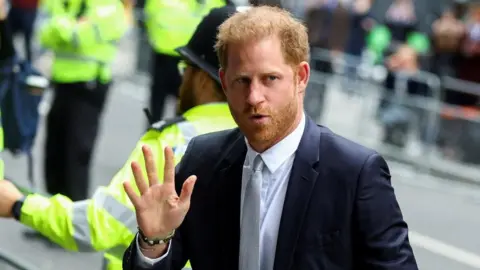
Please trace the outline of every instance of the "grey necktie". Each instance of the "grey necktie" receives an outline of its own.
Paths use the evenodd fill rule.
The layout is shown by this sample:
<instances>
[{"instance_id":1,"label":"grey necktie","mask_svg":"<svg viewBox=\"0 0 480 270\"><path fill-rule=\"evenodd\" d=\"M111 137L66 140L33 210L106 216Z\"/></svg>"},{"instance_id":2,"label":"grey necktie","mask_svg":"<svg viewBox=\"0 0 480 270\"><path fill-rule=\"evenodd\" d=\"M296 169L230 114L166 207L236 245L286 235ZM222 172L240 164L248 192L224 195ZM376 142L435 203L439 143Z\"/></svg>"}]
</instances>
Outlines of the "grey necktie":
<instances>
[{"instance_id":1,"label":"grey necktie","mask_svg":"<svg viewBox=\"0 0 480 270\"><path fill-rule=\"evenodd\" d=\"M252 168L253 170L251 178L246 186L242 211L242 216L240 232L240 247L239 270L260 270L260 214L261 194L262 176L263 162L261 156L257 155L254 160Z\"/></svg>"}]
</instances>

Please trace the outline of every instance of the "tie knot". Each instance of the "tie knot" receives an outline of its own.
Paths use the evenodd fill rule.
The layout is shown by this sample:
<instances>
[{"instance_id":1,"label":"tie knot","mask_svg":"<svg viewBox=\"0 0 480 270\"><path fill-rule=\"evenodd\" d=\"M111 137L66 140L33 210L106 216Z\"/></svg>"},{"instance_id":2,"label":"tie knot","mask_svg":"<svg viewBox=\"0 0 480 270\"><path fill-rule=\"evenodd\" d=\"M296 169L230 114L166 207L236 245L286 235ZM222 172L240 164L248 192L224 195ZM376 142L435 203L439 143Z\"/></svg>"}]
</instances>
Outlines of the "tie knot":
<instances>
[{"instance_id":1,"label":"tie knot","mask_svg":"<svg viewBox=\"0 0 480 270\"><path fill-rule=\"evenodd\" d=\"M261 171L263 168L263 164L264 164L262 159L260 155L257 155L254 159L252 169L253 167L253 171Z\"/></svg>"}]
</instances>

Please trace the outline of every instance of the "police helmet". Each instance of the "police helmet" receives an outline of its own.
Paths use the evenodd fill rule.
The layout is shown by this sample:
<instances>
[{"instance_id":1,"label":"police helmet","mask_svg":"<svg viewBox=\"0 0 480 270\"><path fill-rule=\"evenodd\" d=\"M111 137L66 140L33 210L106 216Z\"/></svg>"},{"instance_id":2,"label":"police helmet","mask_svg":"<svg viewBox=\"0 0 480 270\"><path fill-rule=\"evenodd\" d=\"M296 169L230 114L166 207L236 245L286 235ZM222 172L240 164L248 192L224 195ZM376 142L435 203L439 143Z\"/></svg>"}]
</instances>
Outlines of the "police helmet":
<instances>
[{"instance_id":1,"label":"police helmet","mask_svg":"<svg viewBox=\"0 0 480 270\"><path fill-rule=\"evenodd\" d=\"M218 73L220 66L214 47L216 40L218 29L218 27L234 13L238 11L239 13L246 8L244 7L236 7L232 5L229 5L219 8L212 9L208 15L201 21L192 37L187 45L176 49L176 50L185 61L190 65L196 66L209 74L216 82L220 84L220 79Z\"/></svg>"}]
</instances>

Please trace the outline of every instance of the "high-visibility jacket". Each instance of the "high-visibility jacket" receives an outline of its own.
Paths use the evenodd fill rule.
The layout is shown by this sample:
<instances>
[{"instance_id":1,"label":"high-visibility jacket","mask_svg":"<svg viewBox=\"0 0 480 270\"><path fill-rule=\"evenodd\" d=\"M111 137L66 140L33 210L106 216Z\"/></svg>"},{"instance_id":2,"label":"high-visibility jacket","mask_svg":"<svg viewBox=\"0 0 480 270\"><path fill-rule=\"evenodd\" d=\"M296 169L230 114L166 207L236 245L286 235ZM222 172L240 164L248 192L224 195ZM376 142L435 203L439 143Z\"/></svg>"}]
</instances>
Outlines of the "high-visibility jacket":
<instances>
[{"instance_id":1,"label":"high-visibility jacket","mask_svg":"<svg viewBox=\"0 0 480 270\"><path fill-rule=\"evenodd\" d=\"M35 194L27 196L21 210L20 221L25 225L31 227L68 250L79 251L106 251L105 257L108 262L107 269L122 270L121 263L124 251L132 241L137 231L137 224L133 206L124 190L122 183L127 180L131 181L132 185L136 187L130 165L133 160L144 166L143 154L141 148L144 144L151 147L157 164L159 179L163 179L163 169L164 165L163 148L168 145L174 149L176 164L181 159L191 138L197 135L237 127L226 103L211 103L192 108L182 116L186 120L161 121L154 125L139 141L124 166L115 175L108 186L97 188L92 198L84 201L74 202L62 195L56 195L50 198Z\"/></svg>"},{"instance_id":2,"label":"high-visibility jacket","mask_svg":"<svg viewBox=\"0 0 480 270\"><path fill-rule=\"evenodd\" d=\"M391 32L387 26L383 25L378 25L371 30L367 36L367 46L368 50L372 53L374 58L374 62L377 63L383 60L385 51L391 46L392 42L392 36ZM427 35L419 32L412 32L407 35L405 43L409 46L413 48L418 54L424 54L428 52L430 48L430 41Z\"/></svg>"},{"instance_id":3,"label":"high-visibility jacket","mask_svg":"<svg viewBox=\"0 0 480 270\"><path fill-rule=\"evenodd\" d=\"M221 7L227 4L225 0L170 0L147 0L144 9L145 23L150 44L156 53L174 56L179 56L175 49L187 44L192 36L196 28L203 18L208 14L211 9Z\"/></svg>"},{"instance_id":4,"label":"high-visibility jacket","mask_svg":"<svg viewBox=\"0 0 480 270\"><path fill-rule=\"evenodd\" d=\"M117 53L117 43L127 30L128 25L124 7L121 0L43 0L42 7L49 16L45 24L41 27L39 35L42 46L49 48L54 51L54 57L51 77L54 82L61 83L88 82L97 80L103 83L109 82L112 77L110 65Z\"/></svg>"}]
</instances>

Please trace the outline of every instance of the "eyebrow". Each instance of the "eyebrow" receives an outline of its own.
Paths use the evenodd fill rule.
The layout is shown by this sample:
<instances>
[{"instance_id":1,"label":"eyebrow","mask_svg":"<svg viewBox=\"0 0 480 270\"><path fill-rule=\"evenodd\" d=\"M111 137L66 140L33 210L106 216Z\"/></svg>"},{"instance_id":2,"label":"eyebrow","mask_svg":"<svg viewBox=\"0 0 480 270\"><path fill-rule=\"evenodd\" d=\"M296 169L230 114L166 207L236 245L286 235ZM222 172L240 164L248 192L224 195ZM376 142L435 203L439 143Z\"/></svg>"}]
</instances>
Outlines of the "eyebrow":
<instances>
[{"instance_id":1,"label":"eyebrow","mask_svg":"<svg viewBox=\"0 0 480 270\"><path fill-rule=\"evenodd\" d=\"M259 75L262 76L275 76L282 77L285 75L282 72L278 71L270 71L268 72L263 72ZM248 74L244 73L240 73L238 74L234 74L234 76L232 76L236 79L241 78L249 78L253 77Z\"/></svg>"}]
</instances>

